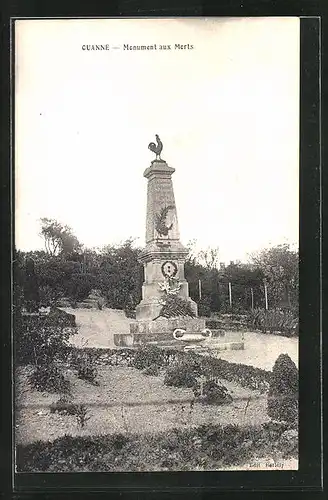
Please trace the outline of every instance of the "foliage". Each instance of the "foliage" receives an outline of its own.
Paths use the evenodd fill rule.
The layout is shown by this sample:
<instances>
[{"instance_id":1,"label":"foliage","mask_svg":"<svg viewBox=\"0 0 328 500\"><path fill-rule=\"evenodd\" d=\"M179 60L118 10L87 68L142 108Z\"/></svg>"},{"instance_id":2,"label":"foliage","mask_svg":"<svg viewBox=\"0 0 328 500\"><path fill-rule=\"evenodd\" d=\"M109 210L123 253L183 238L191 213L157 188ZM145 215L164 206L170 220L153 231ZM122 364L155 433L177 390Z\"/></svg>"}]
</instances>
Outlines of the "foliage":
<instances>
[{"instance_id":1,"label":"foliage","mask_svg":"<svg viewBox=\"0 0 328 500\"><path fill-rule=\"evenodd\" d=\"M133 240L129 239L119 246L113 246L109 245L103 248L98 257L100 264L97 268L89 272L94 272L97 277L97 285L106 299L108 307L123 309L134 309L141 299L141 292L143 276L143 268L138 259L141 250L133 247Z\"/></svg>"},{"instance_id":2,"label":"foliage","mask_svg":"<svg viewBox=\"0 0 328 500\"><path fill-rule=\"evenodd\" d=\"M151 345L147 345L142 346L136 350L133 359L132 364L135 368L143 370L155 365L158 366L162 366L164 358L163 353L160 349Z\"/></svg>"},{"instance_id":3,"label":"foliage","mask_svg":"<svg viewBox=\"0 0 328 500\"><path fill-rule=\"evenodd\" d=\"M40 234L44 239L45 247L48 254L52 256L60 254L71 254L75 252L79 252L81 249L81 245L69 226L65 225L65 226L53 219L41 218L41 230Z\"/></svg>"},{"instance_id":4,"label":"foliage","mask_svg":"<svg viewBox=\"0 0 328 500\"><path fill-rule=\"evenodd\" d=\"M262 270L265 279L268 285L269 291L269 301L270 307L280 307L285 306L294 308L298 303L299 275L299 256L298 251L293 251L288 244L283 244L272 248L263 250L251 256L252 263L258 268Z\"/></svg>"},{"instance_id":5,"label":"foliage","mask_svg":"<svg viewBox=\"0 0 328 500\"><path fill-rule=\"evenodd\" d=\"M35 272L35 264L33 258L26 258L25 263L25 269L24 292L24 296L27 312L34 312L38 310L40 300L38 284L38 280L37 276Z\"/></svg>"},{"instance_id":6,"label":"foliage","mask_svg":"<svg viewBox=\"0 0 328 500\"><path fill-rule=\"evenodd\" d=\"M231 382L235 382L241 386L256 390L266 391L269 386L271 376L271 372L248 365L234 363L218 358L212 358L208 357L204 359L202 366L203 373L208 376L215 378L221 378Z\"/></svg>"},{"instance_id":7,"label":"foliage","mask_svg":"<svg viewBox=\"0 0 328 500\"><path fill-rule=\"evenodd\" d=\"M179 360L175 362L167 368L164 379L164 384L169 386L180 387L191 387L195 386L197 377L200 375L200 364L196 360L191 358L186 360Z\"/></svg>"},{"instance_id":8,"label":"foliage","mask_svg":"<svg viewBox=\"0 0 328 500\"><path fill-rule=\"evenodd\" d=\"M95 385L99 385L99 382L97 381L98 371L91 356L86 354L87 353L82 353L79 357L75 359L74 365L77 371L78 378L85 380Z\"/></svg>"},{"instance_id":9,"label":"foliage","mask_svg":"<svg viewBox=\"0 0 328 500\"><path fill-rule=\"evenodd\" d=\"M65 295L66 295L76 302L78 301L82 301L87 298L94 287L96 283L95 277L90 274L84 273L72 273L69 279L64 283L65 291Z\"/></svg>"},{"instance_id":10,"label":"foliage","mask_svg":"<svg viewBox=\"0 0 328 500\"><path fill-rule=\"evenodd\" d=\"M227 387L223 385L220 381L216 379L211 378L204 381L198 379L196 383L193 387L193 391L196 398L200 399L203 403L210 404L215 404L219 405L231 403L232 401L232 397Z\"/></svg>"},{"instance_id":11,"label":"foliage","mask_svg":"<svg viewBox=\"0 0 328 500\"><path fill-rule=\"evenodd\" d=\"M298 328L299 320L292 312L288 310L274 309L265 310L261 309L256 309L249 314L249 322L252 327L256 329L260 329L264 333L270 333L279 332L282 334L289 336L298 335Z\"/></svg>"},{"instance_id":12,"label":"foliage","mask_svg":"<svg viewBox=\"0 0 328 500\"><path fill-rule=\"evenodd\" d=\"M198 315L201 317L209 317L211 314L211 309L209 303L209 302L204 299L202 299L198 304Z\"/></svg>"},{"instance_id":13,"label":"foliage","mask_svg":"<svg viewBox=\"0 0 328 500\"><path fill-rule=\"evenodd\" d=\"M63 436L51 442L38 441L27 445L18 445L16 455L17 471L22 472L72 472L85 471L94 472L107 471L131 472L167 470L216 470L229 466L249 464L258 458L263 460L263 456L276 462L283 458L297 458L297 436L292 437L296 446L290 447L290 439L282 439L290 430L286 423L271 423L245 426L233 425L224 426L208 424L186 429L172 429L156 434L116 434L97 436Z\"/></svg>"},{"instance_id":14,"label":"foliage","mask_svg":"<svg viewBox=\"0 0 328 500\"><path fill-rule=\"evenodd\" d=\"M50 413L58 413L62 415L75 415L76 413L76 406L72 401L71 397L66 394L64 394L56 401L51 404L49 408L50 409Z\"/></svg>"},{"instance_id":15,"label":"foliage","mask_svg":"<svg viewBox=\"0 0 328 500\"><path fill-rule=\"evenodd\" d=\"M78 404L76 410L76 415L77 421L81 428L83 428L88 420L90 420L90 415L88 415L88 410L86 406L82 404Z\"/></svg>"},{"instance_id":16,"label":"foliage","mask_svg":"<svg viewBox=\"0 0 328 500\"><path fill-rule=\"evenodd\" d=\"M295 364L287 354L281 354L277 359L274 365L268 394L268 415L275 420L295 423L298 418L298 390L299 376L297 368Z\"/></svg>"},{"instance_id":17,"label":"foliage","mask_svg":"<svg viewBox=\"0 0 328 500\"><path fill-rule=\"evenodd\" d=\"M72 403L71 399L64 395L58 400L50 405L50 413L58 413L62 415L75 415L79 426L82 428L84 427L86 423L90 418L88 411L85 405L81 404Z\"/></svg>"},{"instance_id":18,"label":"foliage","mask_svg":"<svg viewBox=\"0 0 328 500\"><path fill-rule=\"evenodd\" d=\"M176 295L167 294L165 297L165 302L160 312L159 317L163 317L168 318L182 316L195 317L195 314L192 309L191 305L189 301L183 297Z\"/></svg>"},{"instance_id":19,"label":"foliage","mask_svg":"<svg viewBox=\"0 0 328 500\"><path fill-rule=\"evenodd\" d=\"M146 368L145 369L143 373L147 375L156 376L158 376L160 372L160 366L157 364L153 364L151 365L150 365Z\"/></svg>"},{"instance_id":20,"label":"foliage","mask_svg":"<svg viewBox=\"0 0 328 500\"><path fill-rule=\"evenodd\" d=\"M33 387L39 391L46 391L52 393L68 393L70 390L70 385L69 381L65 378L60 369L54 364L50 363L51 364L44 364L35 366L34 370L29 377L29 382Z\"/></svg>"},{"instance_id":21,"label":"foliage","mask_svg":"<svg viewBox=\"0 0 328 500\"><path fill-rule=\"evenodd\" d=\"M75 322L75 316L53 308L47 316L38 315L27 315L17 312L15 316L15 355L17 363L25 364L32 363L36 365L48 364L52 362L57 358L65 358L69 348L69 339L72 334L76 333Z\"/></svg>"},{"instance_id":22,"label":"foliage","mask_svg":"<svg viewBox=\"0 0 328 500\"><path fill-rule=\"evenodd\" d=\"M225 379L251 389L264 391L268 390L272 372L244 364L230 362L221 358L205 357L195 353L179 351L172 349L161 349L152 345L147 344L136 349L123 348L121 349L108 349L84 348L84 351L93 357L95 363L117 366L132 366L141 370L145 369L152 365L165 368L183 365L185 369L197 377L203 375L209 378ZM71 358L78 355L79 349L72 349L71 354Z\"/></svg>"},{"instance_id":23,"label":"foliage","mask_svg":"<svg viewBox=\"0 0 328 500\"><path fill-rule=\"evenodd\" d=\"M25 252L16 252L14 276L16 293L20 298L24 289L25 257L34 259L35 265L35 275L42 305L47 306L55 303L59 298L67 297L72 303L84 300L96 284L105 298L107 307L125 309L131 315L140 301L143 278L143 266L139 261L140 249L135 247L134 242L131 238L119 245L108 245L99 249L85 249L76 241L71 229L53 220L43 219L41 231L45 239L47 251ZM298 254L285 245L281 245L252 256L249 263L232 262L226 266L219 264L219 250L216 248L197 251L191 247L189 257L185 265L185 275L189 285L190 296L199 306L200 315L208 316L210 312L233 312L250 310L252 306L264 308L264 279L267 283L269 307L273 308L282 306L294 311L298 306ZM229 282L232 288L232 310L229 301ZM198 284L201 283L201 298Z\"/></svg>"}]
</instances>

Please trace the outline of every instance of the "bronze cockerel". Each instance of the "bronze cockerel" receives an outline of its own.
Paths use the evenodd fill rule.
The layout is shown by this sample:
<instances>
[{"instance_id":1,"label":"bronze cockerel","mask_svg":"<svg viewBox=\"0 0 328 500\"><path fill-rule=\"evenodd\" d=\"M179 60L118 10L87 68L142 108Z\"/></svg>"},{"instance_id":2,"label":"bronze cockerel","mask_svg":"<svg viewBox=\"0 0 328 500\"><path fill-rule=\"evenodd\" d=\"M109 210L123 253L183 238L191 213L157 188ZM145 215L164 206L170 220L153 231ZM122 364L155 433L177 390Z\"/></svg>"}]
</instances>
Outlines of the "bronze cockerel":
<instances>
[{"instance_id":1,"label":"bronze cockerel","mask_svg":"<svg viewBox=\"0 0 328 500\"><path fill-rule=\"evenodd\" d=\"M156 138L157 146L156 144L152 142L148 145L148 149L152 151L152 152L156 154L156 160L159 159L161 159L161 155L160 157L163 147L163 145L158 135L156 134Z\"/></svg>"}]
</instances>

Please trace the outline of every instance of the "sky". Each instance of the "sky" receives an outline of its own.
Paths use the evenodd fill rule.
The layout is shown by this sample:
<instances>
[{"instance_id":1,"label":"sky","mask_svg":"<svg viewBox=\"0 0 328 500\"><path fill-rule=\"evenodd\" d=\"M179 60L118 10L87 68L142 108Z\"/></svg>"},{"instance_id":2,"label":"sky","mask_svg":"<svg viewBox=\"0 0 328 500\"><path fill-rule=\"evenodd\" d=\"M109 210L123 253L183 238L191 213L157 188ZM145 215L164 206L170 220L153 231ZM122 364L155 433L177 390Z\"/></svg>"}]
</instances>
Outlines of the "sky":
<instances>
[{"instance_id":1,"label":"sky","mask_svg":"<svg viewBox=\"0 0 328 500\"><path fill-rule=\"evenodd\" d=\"M181 239L183 245L195 239L199 248L219 247L220 261L245 260L249 253L281 243L298 244L299 190L299 18L192 18L164 19L16 20L15 77L15 235L17 249L26 250L44 248L40 233L40 217L53 218L71 227L80 241L90 247L120 242L132 236L140 247L145 244L146 198L147 182L142 173L154 158L147 147L158 133L164 145L162 158L175 169L173 180ZM171 50L123 50L123 45L155 45L171 45ZM110 50L98 51L82 50L82 45L108 44ZM193 49L174 49L175 44L193 45Z\"/></svg>"}]
</instances>

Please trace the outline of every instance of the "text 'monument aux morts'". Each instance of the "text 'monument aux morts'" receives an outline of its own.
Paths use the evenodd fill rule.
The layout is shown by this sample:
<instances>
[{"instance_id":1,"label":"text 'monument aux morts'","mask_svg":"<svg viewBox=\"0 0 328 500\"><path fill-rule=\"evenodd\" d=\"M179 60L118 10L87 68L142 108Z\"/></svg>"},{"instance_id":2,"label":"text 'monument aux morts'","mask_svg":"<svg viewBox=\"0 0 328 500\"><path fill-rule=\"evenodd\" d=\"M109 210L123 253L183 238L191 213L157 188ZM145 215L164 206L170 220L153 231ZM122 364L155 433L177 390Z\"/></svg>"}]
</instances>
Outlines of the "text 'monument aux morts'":
<instances>
[{"instance_id":1,"label":"text 'monument aux morts'","mask_svg":"<svg viewBox=\"0 0 328 500\"><path fill-rule=\"evenodd\" d=\"M174 44L158 44L156 43L151 45L140 45L124 44L120 46L112 46L108 44L82 45L82 50L87 51L101 51L112 50L135 51L146 51L169 50L194 50L194 45L189 43L185 44L176 43Z\"/></svg>"}]
</instances>

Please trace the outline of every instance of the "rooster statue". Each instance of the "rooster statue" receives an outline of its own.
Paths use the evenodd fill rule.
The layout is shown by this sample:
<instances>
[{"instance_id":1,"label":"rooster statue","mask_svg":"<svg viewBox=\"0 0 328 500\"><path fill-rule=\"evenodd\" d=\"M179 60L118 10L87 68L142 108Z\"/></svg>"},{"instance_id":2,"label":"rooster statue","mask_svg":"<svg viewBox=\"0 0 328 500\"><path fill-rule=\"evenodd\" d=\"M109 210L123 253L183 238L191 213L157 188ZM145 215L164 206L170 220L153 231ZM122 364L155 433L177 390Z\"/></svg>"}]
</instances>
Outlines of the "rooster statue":
<instances>
[{"instance_id":1,"label":"rooster statue","mask_svg":"<svg viewBox=\"0 0 328 500\"><path fill-rule=\"evenodd\" d=\"M160 157L163 147L163 145L158 135L156 134L156 138L157 146L156 144L152 142L148 145L148 149L152 151L152 152L156 154L156 160L159 159L161 159L161 155Z\"/></svg>"}]
</instances>

